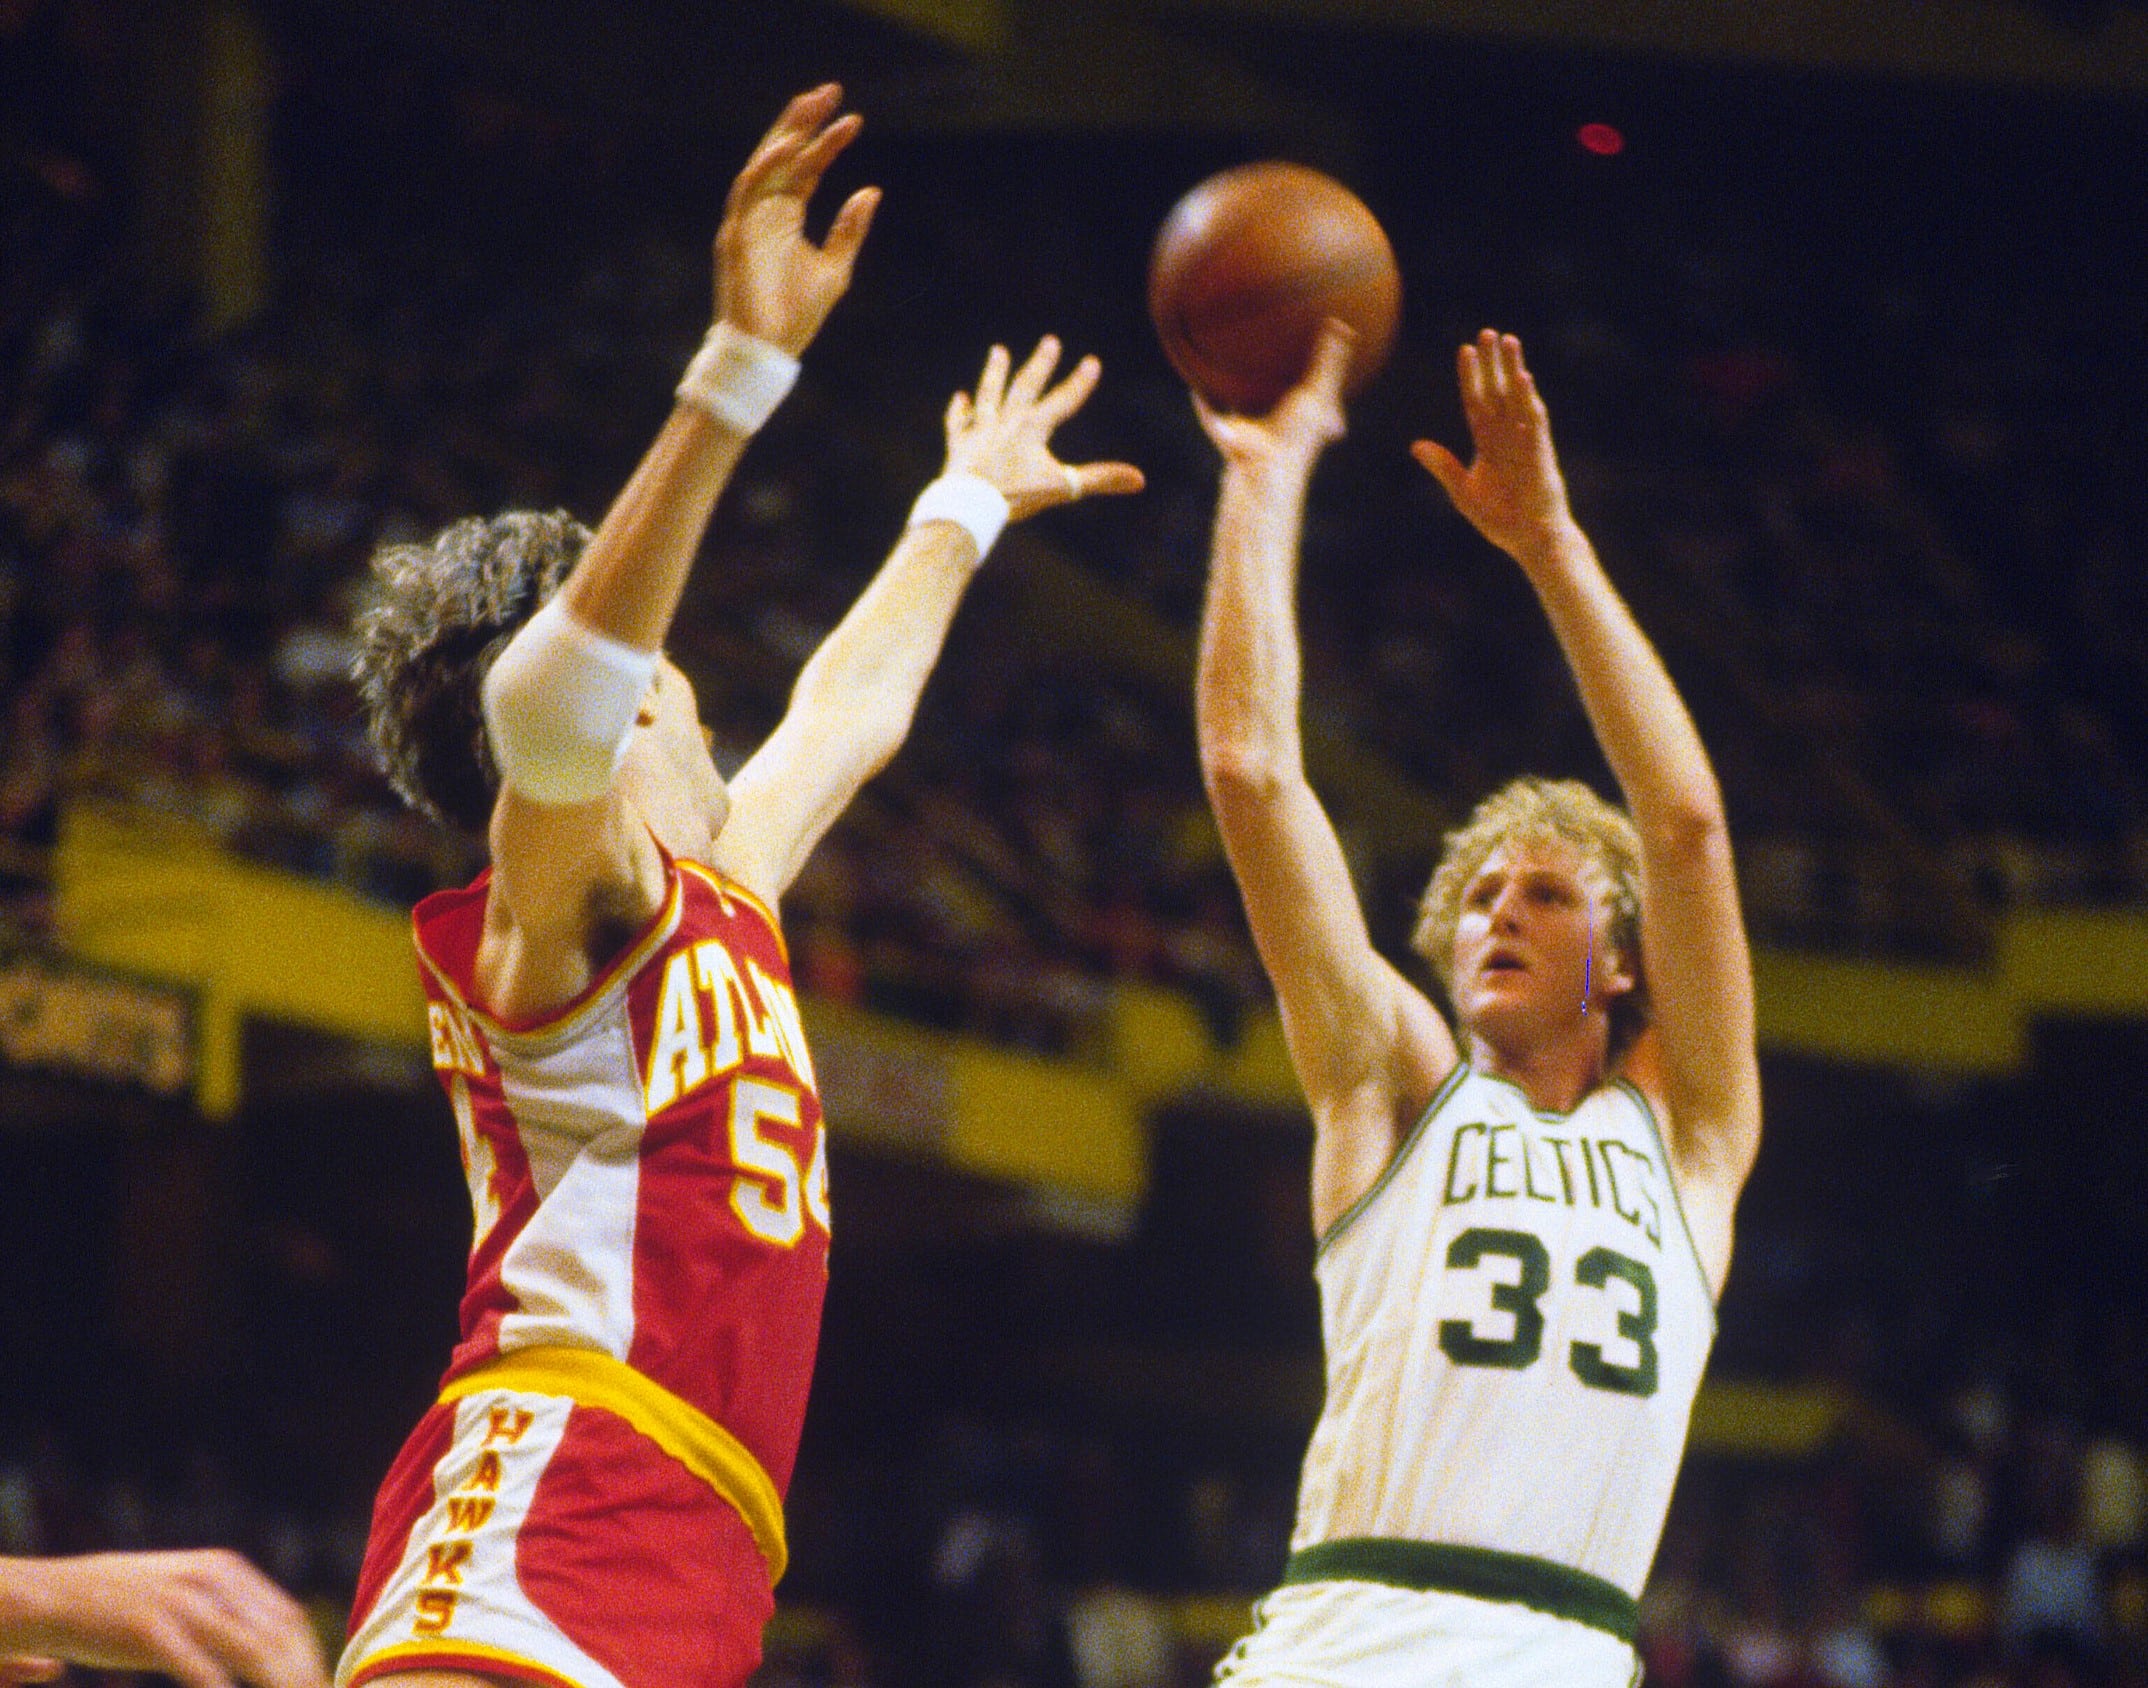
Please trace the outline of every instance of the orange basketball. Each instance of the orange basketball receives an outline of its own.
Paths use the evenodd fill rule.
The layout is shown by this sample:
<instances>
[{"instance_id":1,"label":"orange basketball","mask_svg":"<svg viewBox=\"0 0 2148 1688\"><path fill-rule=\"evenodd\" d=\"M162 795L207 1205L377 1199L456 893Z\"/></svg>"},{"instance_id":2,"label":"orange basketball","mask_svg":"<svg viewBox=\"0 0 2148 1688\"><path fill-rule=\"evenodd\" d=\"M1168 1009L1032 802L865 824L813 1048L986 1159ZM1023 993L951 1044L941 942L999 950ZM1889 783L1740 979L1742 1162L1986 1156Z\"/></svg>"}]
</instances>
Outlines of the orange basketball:
<instances>
[{"instance_id":1,"label":"orange basketball","mask_svg":"<svg viewBox=\"0 0 2148 1688\"><path fill-rule=\"evenodd\" d=\"M1219 410L1263 415L1303 376L1323 318L1336 316L1357 332L1345 391L1354 393L1382 367L1393 343L1400 310L1400 276L1392 248L1376 217L1348 188L1317 170L1287 162L1261 162L1226 170L1201 182L1174 207L1159 232L1149 261L1149 310L1174 369Z\"/></svg>"}]
</instances>

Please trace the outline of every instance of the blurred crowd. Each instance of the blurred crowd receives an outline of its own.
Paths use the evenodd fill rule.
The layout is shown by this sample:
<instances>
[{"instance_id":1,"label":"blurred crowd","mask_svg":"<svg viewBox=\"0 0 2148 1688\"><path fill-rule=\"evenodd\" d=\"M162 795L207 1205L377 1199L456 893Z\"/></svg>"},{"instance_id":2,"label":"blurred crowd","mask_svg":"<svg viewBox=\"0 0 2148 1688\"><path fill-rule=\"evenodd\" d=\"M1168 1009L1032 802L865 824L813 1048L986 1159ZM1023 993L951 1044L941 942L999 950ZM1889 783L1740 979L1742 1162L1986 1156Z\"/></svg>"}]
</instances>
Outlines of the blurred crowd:
<instances>
[{"instance_id":1,"label":"blurred crowd","mask_svg":"<svg viewBox=\"0 0 2148 1688\"><path fill-rule=\"evenodd\" d=\"M1763 938L1972 954L1993 911L2028 903L2138 900L2148 868L2148 662L2138 642L2142 478L2124 473L2125 391L2104 374L2148 365L2142 324L2097 268L2041 269L1897 232L1833 262L1811 208L1770 202L1693 218L1669 191L1608 199L1585 216L1442 226L1444 317L1477 311L1528 331L1580 510L1694 702L1730 796L1752 922ZM473 870L474 849L403 814L371 769L344 674L370 550L477 510L563 506L594 521L646 440L707 312L706 231L625 209L580 233L525 226L527 195L457 240L447 226L530 163L513 122L449 104L473 161L466 188L339 222L334 178L286 206L269 309L209 336L182 295L143 283L112 186L11 159L0 319L0 902L20 927L46 922L49 853L68 802L103 795L190 817L238 850L399 903ZM795 667L863 583L936 460L938 407L989 338L1058 329L1110 371L1076 445L1143 461L1152 493L1029 534L1172 645L1177 684L1035 593L1016 563L988 573L949 646L910 747L816 858L789 911L808 989L1044 1048L1079 1047L1113 979L1146 976L1192 991L1226 1040L1262 989L1200 794L1182 672L1204 561L1212 456L1134 314L1100 309L1083 252L1108 253L1115 208L1027 171L1023 195L953 177L929 160L893 161L885 277L868 272L721 513L676 636L734 767L775 719ZM1308 716L1450 816L1513 771L1601 773L1557 654L1513 570L1463 533L1401 452L1339 447L1317 492L1304 565ZM1427 325L1365 407L1368 439L1449 426L1440 325ZM1400 937L1433 841L1368 836L1339 803L1381 940ZM956 297L991 266L996 292L921 340L917 298Z\"/></svg>"},{"instance_id":2,"label":"blurred crowd","mask_svg":"<svg viewBox=\"0 0 2148 1688\"><path fill-rule=\"evenodd\" d=\"M1831 1352L1808 1378L1832 1385L1845 1408L1829 1441L1797 1460L1692 1459L1682 1482L1643 1606L1642 1650L1650 1682L1661 1688L2080 1688L2148 1681L2148 1329L2137 1306L2084 1314L2080 1301L2046 1292L1993 1321L1987 1284L1922 1271L1924 1306L1853 1310L1830 1306ZM1771 1346L1785 1333L1753 1321L1743 1335ZM1904 1360L1918 1350L1929 1364L1918 1375Z\"/></svg>"}]
</instances>

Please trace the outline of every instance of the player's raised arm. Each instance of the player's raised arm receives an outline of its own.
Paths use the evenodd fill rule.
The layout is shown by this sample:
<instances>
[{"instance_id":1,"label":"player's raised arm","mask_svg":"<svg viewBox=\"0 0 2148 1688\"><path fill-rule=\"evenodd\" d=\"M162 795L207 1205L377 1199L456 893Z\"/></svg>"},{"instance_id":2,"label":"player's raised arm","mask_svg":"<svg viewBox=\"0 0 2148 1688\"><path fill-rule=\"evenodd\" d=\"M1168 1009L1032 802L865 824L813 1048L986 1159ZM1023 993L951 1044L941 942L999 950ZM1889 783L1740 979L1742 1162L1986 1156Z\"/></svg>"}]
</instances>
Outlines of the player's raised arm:
<instances>
[{"instance_id":1,"label":"player's raised arm","mask_svg":"<svg viewBox=\"0 0 2148 1688\"><path fill-rule=\"evenodd\" d=\"M1406 1124L1457 1059L1452 1035L1436 1009L1374 949L1339 841L1305 774L1300 729L1301 666L1296 608L1299 541L1310 478L1320 452L1344 430L1339 395L1350 349L1348 333L1328 325L1305 380L1265 419L1220 416L1196 399L1203 425L1225 457L1196 671L1196 724L1203 775L1259 951L1276 991L1290 1054L1317 1126L1314 1178L1315 1227L1323 1231L1378 1176Z\"/></svg>"},{"instance_id":2,"label":"player's raised arm","mask_svg":"<svg viewBox=\"0 0 2148 1688\"><path fill-rule=\"evenodd\" d=\"M328 1688L318 1641L301 1608L243 1558L221 1550L114 1553L42 1560L0 1559L0 1682L51 1681L63 1660L97 1670L144 1671L171 1677L186 1688L229 1688L238 1681L264 1688Z\"/></svg>"},{"instance_id":3,"label":"player's raised arm","mask_svg":"<svg viewBox=\"0 0 2148 1688\"><path fill-rule=\"evenodd\" d=\"M813 847L864 783L890 760L903 741L964 591L1004 524L1090 495L1134 493L1144 485L1139 469L1125 462L1063 463L1052 452L1050 436L1093 392L1101 370L1096 358L1087 357L1054 386L1060 343L1047 335L1017 372L1004 348L993 347L974 393L957 393L946 410L946 468L918 499L905 532L868 587L803 667L783 721L732 783L732 814L717 842L719 866L772 904L787 889Z\"/></svg>"},{"instance_id":4,"label":"player's raised arm","mask_svg":"<svg viewBox=\"0 0 2148 1688\"><path fill-rule=\"evenodd\" d=\"M1661 661L1609 581L1569 507L1546 411L1517 339L1487 330L1457 358L1463 402L1476 453L1467 467L1435 441L1417 441L1412 451L1473 525L1521 566L1543 605L1573 673L1594 731L1632 813L1642 849L1642 961L1662 1058L1662 1090L1675 1168L1717 1285L1728 1262L1731 1209L1757 1150L1760 1110L1751 965L1736 889L1721 791L1701 740Z\"/></svg>"},{"instance_id":5,"label":"player's raised arm","mask_svg":"<svg viewBox=\"0 0 2148 1688\"><path fill-rule=\"evenodd\" d=\"M522 933L540 942L552 930L571 950L588 924L591 889L607 890L612 912L631 916L654 907L661 894L661 866L645 826L621 804L616 778L628 735L654 712L659 655L713 508L748 440L789 390L801 354L847 287L877 201L877 190L859 189L838 211L822 245L804 237L806 205L827 167L858 133L860 118L837 114L842 90L831 83L794 98L769 130L732 185L716 240L715 322L680 385L675 408L555 596L518 633L494 665L485 687L486 722L504 785L490 831L496 884Z\"/></svg>"}]
</instances>

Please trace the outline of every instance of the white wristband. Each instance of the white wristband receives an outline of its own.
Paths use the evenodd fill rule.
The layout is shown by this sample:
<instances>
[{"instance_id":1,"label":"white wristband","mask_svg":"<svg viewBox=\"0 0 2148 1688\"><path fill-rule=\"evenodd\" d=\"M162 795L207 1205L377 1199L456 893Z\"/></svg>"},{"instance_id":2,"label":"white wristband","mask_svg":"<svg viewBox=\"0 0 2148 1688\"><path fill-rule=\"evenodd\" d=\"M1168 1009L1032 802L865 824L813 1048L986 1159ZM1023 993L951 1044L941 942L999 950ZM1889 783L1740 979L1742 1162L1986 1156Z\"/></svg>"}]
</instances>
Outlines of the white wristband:
<instances>
[{"instance_id":1,"label":"white wristband","mask_svg":"<svg viewBox=\"0 0 2148 1688\"><path fill-rule=\"evenodd\" d=\"M924 488L913 506L907 526L914 527L930 521L950 521L965 530L975 542L979 561L987 554L1009 520L1010 508L1007 498L987 480L973 474L957 473L943 475Z\"/></svg>"},{"instance_id":2,"label":"white wristband","mask_svg":"<svg viewBox=\"0 0 2148 1688\"><path fill-rule=\"evenodd\" d=\"M676 397L744 434L753 434L764 424L793 386L801 369L797 359L765 341L718 320L695 355L676 389Z\"/></svg>"}]
</instances>

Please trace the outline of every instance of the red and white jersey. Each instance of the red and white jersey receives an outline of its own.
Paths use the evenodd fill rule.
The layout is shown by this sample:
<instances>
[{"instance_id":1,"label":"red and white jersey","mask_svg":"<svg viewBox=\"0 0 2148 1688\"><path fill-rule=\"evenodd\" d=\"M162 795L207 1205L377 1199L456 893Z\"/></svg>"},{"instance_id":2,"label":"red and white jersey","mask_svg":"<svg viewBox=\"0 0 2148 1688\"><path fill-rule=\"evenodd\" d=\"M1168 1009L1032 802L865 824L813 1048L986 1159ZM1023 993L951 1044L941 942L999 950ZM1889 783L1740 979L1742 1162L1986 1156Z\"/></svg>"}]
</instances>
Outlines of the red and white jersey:
<instances>
[{"instance_id":1,"label":"red and white jersey","mask_svg":"<svg viewBox=\"0 0 2148 1688\"><path fill-rule=\"evenodd\" d=\"M826 1284L829 1226L825 1132L782 937L773 913L739 886L694 863L667 860L667 895L658 917L573 1005L541 1022L509 1027L474 1005L474 976L490 877L425 898L412 917L429 1009L432 1060L453 1104L476 1221L458 1343L445 1378L452 1380L500 1354L538 1346L594 1349L621 1361L706 1414L753 1453L781 1495L790 1481L813 1367Z\"/></svg>"}]
</instances>

